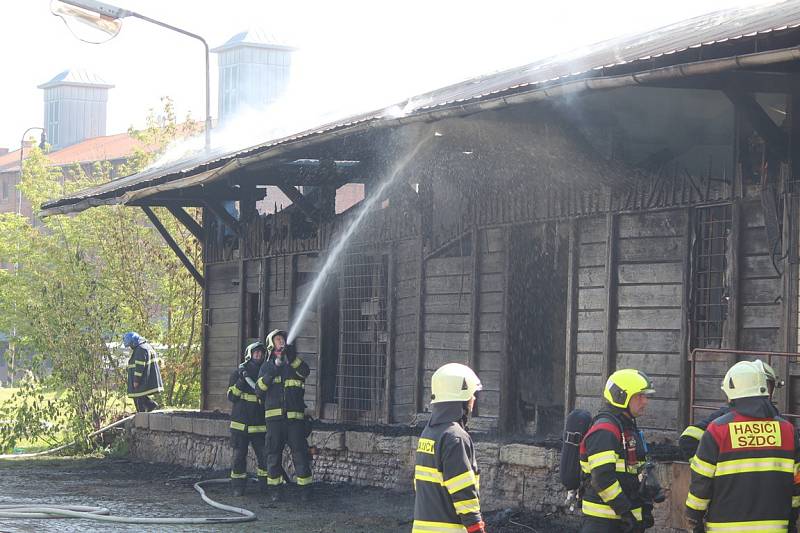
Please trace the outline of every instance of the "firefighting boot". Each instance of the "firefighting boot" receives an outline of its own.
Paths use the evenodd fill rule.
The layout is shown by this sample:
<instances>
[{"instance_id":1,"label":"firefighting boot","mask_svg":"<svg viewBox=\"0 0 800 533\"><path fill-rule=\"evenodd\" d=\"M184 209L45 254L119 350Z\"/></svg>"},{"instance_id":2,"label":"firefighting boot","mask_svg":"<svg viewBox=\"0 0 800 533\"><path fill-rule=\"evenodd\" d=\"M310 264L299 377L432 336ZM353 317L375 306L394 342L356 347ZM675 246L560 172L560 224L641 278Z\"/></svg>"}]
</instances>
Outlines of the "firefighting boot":
<instances>
[{"instance_id":1,"label":"firefighting boot","mask_svg":"<svg viewBox=\"0 0 800 533\"><path fill-rule=\"evenodd\" d=\"M272 502L281 502L286 500L286 486L285 482L271 488L271 494L270 498Z\"/></svg>"},{"instance_id":2,"label":"firefighting boot","mask_svg":"<svg viewBox=\"0 0 800 533\"><path fill-rule=\"evenodd\" d=\"M240 497L244 495L246 486L247 478L236 478L231 480L231 484L232 492L233 496Z\"/></svg>"},{"instance_id":3,"label":"firefighting boot","mask_svg":"<svg viewBox=\"0 0 800 533\"><path fill-rule=\"evenodd\" d=\"M259 491L263 496L263 494L267 494L268 490L268 486L267 479L265 476L259 476L258 479L258 483Z\"/></svg>"}]
</instances>

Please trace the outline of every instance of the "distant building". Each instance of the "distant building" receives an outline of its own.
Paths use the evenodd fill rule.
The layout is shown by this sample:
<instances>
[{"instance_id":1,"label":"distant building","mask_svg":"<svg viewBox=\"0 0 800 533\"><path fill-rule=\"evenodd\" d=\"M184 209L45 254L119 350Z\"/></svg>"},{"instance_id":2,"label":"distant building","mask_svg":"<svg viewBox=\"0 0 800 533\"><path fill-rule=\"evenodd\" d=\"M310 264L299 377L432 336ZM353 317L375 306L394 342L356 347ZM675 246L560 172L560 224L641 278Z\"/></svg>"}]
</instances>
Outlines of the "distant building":
<instances>
[{"instance_id":1,"label":"distant building","mask_svg":"<svg viewBox=\"0 0 800 533\"><path fill-rule=\"evenodd\" d=\"M53 148L60 149L88 138L106 136L108 89L115 87L95 74L82 70L71 69L63 71L47 82L37 87L44 90L44 121L48 142Z\"/></svg>"},{"instance_id":2,"label":"distant building","mask_svg":"<svg viewBox=\"0 0 800 533\"><path fill-rule=\"evenodd\" d=\"M222 45L211 50L218 55L219 75L219 91L218 114L221 124L244 108L258 109L273 103L281 97L288 84L291 66L291 56L294 48L261 30L248 30L235 35Z\"/></svg>"}]
</instances>

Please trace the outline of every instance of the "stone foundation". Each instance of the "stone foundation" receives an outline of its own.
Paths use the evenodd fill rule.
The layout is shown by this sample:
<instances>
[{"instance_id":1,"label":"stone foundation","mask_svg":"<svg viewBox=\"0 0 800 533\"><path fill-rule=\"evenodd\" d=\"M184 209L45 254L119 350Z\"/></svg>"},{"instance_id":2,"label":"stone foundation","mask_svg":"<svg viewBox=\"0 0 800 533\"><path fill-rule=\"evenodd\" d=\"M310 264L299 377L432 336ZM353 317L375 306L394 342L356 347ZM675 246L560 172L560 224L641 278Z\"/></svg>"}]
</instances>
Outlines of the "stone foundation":
<instances>
[{"instance_id":1,"label":"stone foundation","mask_svg":"<svg viewBox=\"0 0 800 533\"><path fill-rule=\"evenodd\" d=\"M313 431L308 443L314 448L313 474L315 481L372 486L404 491L412 490L416 436L391 436L365 431L327 429ZM558 478L559 455L557 450L523 444L477 441L475 445L481 473L481 503L485 510L519 507L542 513L568 513L564 506L565 492ZM220 418L202 418L198 412L176 413L139 413L128 427L130 455L145 461L167 463L204 469L229 470L231 458L229 420ZM677 487L686 483L686 464L666 463L659 465L658 473L668 495L675 495L656 508L657 532L681 531L680 524L685 490ZM255 459L251 449L248 470L255 473ZM287 449L284 463L290 476L292 472ZM674 478L675 491L669 491Z\"/></svg>"}]
</instances>

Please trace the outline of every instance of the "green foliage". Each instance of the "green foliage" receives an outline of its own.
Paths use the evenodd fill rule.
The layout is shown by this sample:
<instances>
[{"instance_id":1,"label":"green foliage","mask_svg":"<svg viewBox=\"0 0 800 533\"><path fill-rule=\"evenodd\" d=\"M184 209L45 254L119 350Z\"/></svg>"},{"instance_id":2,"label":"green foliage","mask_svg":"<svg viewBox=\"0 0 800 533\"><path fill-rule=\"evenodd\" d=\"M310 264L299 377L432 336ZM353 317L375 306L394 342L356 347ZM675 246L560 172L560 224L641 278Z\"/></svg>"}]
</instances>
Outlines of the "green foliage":
<instances>
[{"instance_id":1,"label":"green foliage","mask_svg":"<svg viewBox=\"0 0 800 533\"><path fill-rule=\"evenodd\" d=\"M127 356L109 348L109 343L120 342L122 333L133 329L163 348L161 352L165 391L160 403L171 406L196 406L199 400L200 318L202 291L139 208L122 206L101 206L68 216L54 216L31 223L26 217L8 213L0 214L0 259L17 267L0 271L0 331L15 332L11 341L17 369L27 368L36 378L18 392L18 400L0 408L0 418L27 416L24 430L15 422L11 437L4 437L9 429L0 429L0 447L8 447L12 441L37 430L27 423L36 418L47 421L48 404L35 401L43 385L64 392L59 399L62 426L68 437L87 443L86 435L114 419L124 402ZM131 133L142 145L126 164L114 169L109 162L98 162L88 168L75 165L66 169L51 166L45 153L35 148L25 162L20 189L33 206L143 169L170 141L197 131L192 121L177 125L171 101L164 99L162 117L149 116L145 130ZM189 231L165 210L155 209L157 215L190 259L201 269L201 248Z\"/></svg>"}]
</instances>

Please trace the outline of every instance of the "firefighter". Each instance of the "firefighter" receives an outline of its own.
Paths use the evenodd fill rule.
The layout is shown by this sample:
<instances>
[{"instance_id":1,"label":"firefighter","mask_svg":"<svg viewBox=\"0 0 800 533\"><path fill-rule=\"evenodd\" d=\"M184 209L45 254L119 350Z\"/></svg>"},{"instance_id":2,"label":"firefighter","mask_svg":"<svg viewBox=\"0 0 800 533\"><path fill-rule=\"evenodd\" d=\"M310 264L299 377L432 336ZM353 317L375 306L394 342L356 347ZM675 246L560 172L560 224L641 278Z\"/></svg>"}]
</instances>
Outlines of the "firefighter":
<instances>
[{"instance_id":1,"label":"firefighter","mask_svg":"<svg viewBox=\"0 0 800 533\"><path fill-rule=\"evenodd\" d=\"M158 354L147 341L136 332L128 332L123 335L123 346L131 349L131 354L127 366L127 396L133 399L137 412L148 412L159 408L159 404L153 400L149 396L163 391L163 383L160 371Z\"/></svg>"},{"instance_id":2,"label":"firefighter","mask_svg":"<svg viewBox=\"0 0 800 533\"><path fill-rule=\"evenodd\" d=\"M710 423L717 418L726 414L730 411L730 406L727 404L713 412L701 421L689 426L684 430L679 439L679 447L684 458L688 461L695 455L702 434ZM769 397L772 398L775 389L780 388L784 385L784 381L779 378L773 368L768 364L759 359L753 362L760 366L765 375L767 382ZM774 414L779 415L777 407Z\"/></svg>"},{"instance_id":3,"label":"firefighter","mask_svg":"<svg viewBox=\"0 0 800 533\"><path fill-rule=\"evenodd\" d=\"M432 376L431 417L418 442L414 480L416 495L412 533L423 533L445 531L485 532L479 502L479 475L473 442L467 430L467 423L474 406L476 393L483 389L480 380L470 368L462 364L450 363L439 368Z\"/></svg>"},{"instance_id":4,"label":"firefighter","mask_svg":"<svg viewBox=\"0 0 800 533\"><path fill-rule=\"evenodd\" d=\"M646 443L636 425L636 418L644 414L649 396L655 393L651 379L644 373L634 369L623 369L615 372L608 378L604 391L605 406L601 409L580 445L581 469L587 478L582 504L582 511L585 517L581 533L608 532L637 532L653 526L652 502L646 502L640 492L639 474L646 462Z\"/></svg>"},{"instance_id":5,"label":"firefighter","mask_svg":"<svg viewBox=\"0 0 800 533\"><path fill-rule=\"evenodd\" d=\"M300 495L301 499L307 498L307 490L312 482L311 461L307 440L309 432L305 414L304 392L305 380L310 372L309 366L295 353L293 346L286 344L287 333L276 329L267 336L267 345L268 359L261 367L257 382L258 392L263 398L267 426L266 441L267 465L267 484L276 488L273 494L273 500L277 501L283 498L283 485L285 479L282 461L283 451L287 443L291 450L297 485L303 490Z\"/></svg>"},{"instance_id":6,"label":"firefighter","mask_svg":"<svg viewBox=\"0 0 800 533\"><path fill-rule=\"evenodd\" d=\"M798 441L792 424L776 415L770 401L767 381L762 367L755 362L741 361L730 368L723 379L722 387L732 409L727 414L711 422L702 436L696 454L691 461L691 482L686 501L687 518L696 530L704 526L707 532L756 532L763 533L795 531L800 495L798 471Z\"/></svg>"},{"instance_id":7,"label":"firefighter","mask_svg":"<svg viewBox=\"0 0 800 533\"><path fill-rule=\"evenodd\" d=\"M266 346L260 342L250 344L246 349L244 360L231 375L227 394L229 401L233 402L230 418L231 444L233 451L230 477L234 496L242 496L245 491L247 475L247 456L250 445L253 449L258 463L257 475L261 491L265 493L267 486L267 475L264 439L266 428L264 410L254 388L255 383L267 351Z\"/></svg>"}]
</instances>

